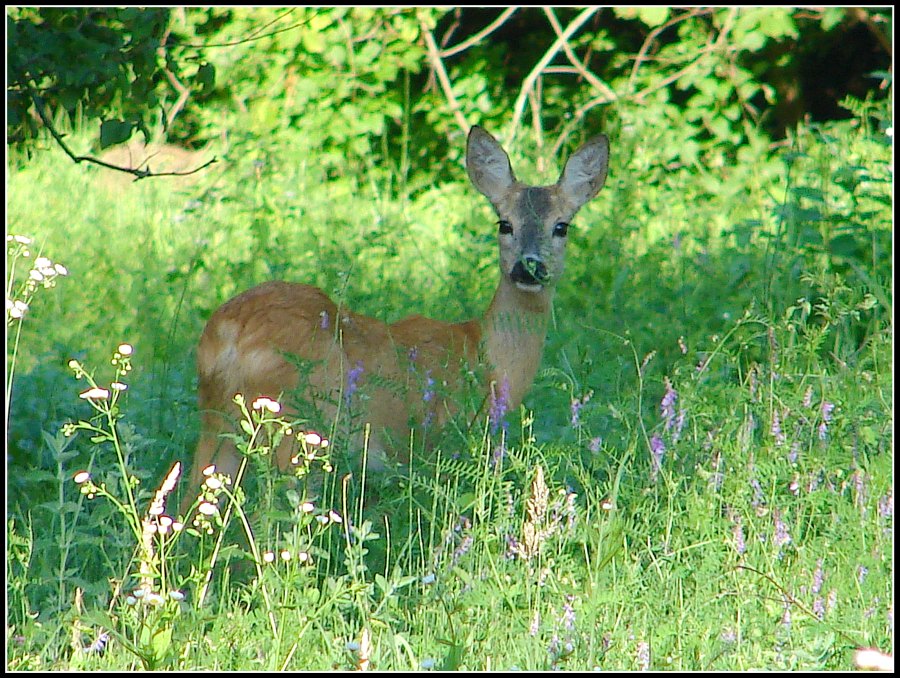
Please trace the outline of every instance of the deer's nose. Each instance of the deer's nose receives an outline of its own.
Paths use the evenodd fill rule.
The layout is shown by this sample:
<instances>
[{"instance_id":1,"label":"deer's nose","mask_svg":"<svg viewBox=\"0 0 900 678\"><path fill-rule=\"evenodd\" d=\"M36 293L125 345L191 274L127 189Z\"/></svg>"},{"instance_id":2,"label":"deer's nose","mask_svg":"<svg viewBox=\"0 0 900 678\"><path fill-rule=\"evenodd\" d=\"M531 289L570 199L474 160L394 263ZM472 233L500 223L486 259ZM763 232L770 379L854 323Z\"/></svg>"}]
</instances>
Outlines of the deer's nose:
<instances>
[{"instance_id":1,"label":"deer's nose","mask_svg":"<svg viewBox=\"0 0 900 678\"><path fill-rule=\"evenodd\" d=\"M511 272L511 278L515 283L528 286L533 286L538 285L543 286L549 282L549 277L546 266L539 257L526 256L519 259L515 264Z\"/></svg>"}]
</instances>

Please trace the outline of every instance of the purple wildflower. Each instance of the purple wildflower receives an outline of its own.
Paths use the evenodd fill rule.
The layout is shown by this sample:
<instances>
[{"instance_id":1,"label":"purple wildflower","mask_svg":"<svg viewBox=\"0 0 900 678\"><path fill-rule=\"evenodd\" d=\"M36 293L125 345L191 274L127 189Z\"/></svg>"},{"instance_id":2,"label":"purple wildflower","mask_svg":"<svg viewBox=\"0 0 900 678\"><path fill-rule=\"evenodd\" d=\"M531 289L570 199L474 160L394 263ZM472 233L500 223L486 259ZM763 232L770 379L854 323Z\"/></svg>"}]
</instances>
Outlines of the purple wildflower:
<instances>
[{"instance_id":1,"label":"purple wildflower","mask_svg":"<svg viewBox=\"0 0 900 678\"><path fill-rule=\"evenodd\" d=\"M575 612L571 603L575 597L571 595L566 595L566 601L563 606L563 611L562 622L564 630L571 631L575 629Z\"/></svg>"},{"instance_id":2,"label":"purple wildflower","mask_svg":"<svg viewBox=\"0 0 900 678\"><path fill-rule=\"evenodd\" d=\"M893 504L892 491L888 491L878 502L878 509L880 517L886 520L892 518L893 510Z\"/></svg>"},{"instance_id":3,"label":"purple wildflower","mask_svg":"<svg viewBox=\"0 0 900 678\"><path fill-rule=\"evenodd\" d=\"M778 351L779 347L775 334L774 328L770 326L767 331L771 354L771 361L773 365L777 366L778 360Z\"/></svg>"},{"instance_id":4,"label":"purple wildflower","mask_svg":"<svg viewBox=\"0 0 900 678\"><path fill-rule=\"evenodd\" d=\"M664 381L666 389L665 393L660 403L660 408L661 414L665 420L665 430L667 431L672 427L675 417L675 403L678 398L677 392L673 387L667 376Z\"/></svg>"},{"instance_id":5,"label":"purple wildflower","mask_svg":"<svg viewBox=\"0 0 900 678\"><path fill-rule=\"evenodd\" d=\"M347 384L344 395L345 402L348 407L351 404L352 398L358 387L358 382L364 370L362 361L357 361L355 367L350 370L347 375Z\"/></svg>"},{"instance_id":6,"label":"purple wildflower","mask_svg":"<svg viewBox=\"0 0 900 678\"><path fill-rule=\"evenodd\" d=\"M865 513L865 504L867 496L865 481L865 473L860 469L856 469L851 477L854 486L855 494L855 503L862 513Z\"/></svg>"},{"instance_id":7,"label":"purple wildflower","mask_svg":"<svg viewBox=\"0 0 900 678\"><path fill-rule=\"evenodd\" d=\"M777 409L773 411L773 415L771 429L771 434L775 440L775 445L780 446L786 442L786 437L782 430L780 417Z\"/></svg>"},{"instance_id":8,"label":"purple wildflower","mask_svg":"<svg viewBox=\"0 0 900 678\"><path fill-rule=\"evenodd\" d=\"M425 374L426 380L422 398L424 403L429 403L435 398L435 389L434 391L435 380L430 375L431 371L427 370ZM423 422L423 426L428 427L434 419L435 411L433 407L429 407L427 411Z\"/></svg>"},{"instance_id":9,"label":"purple wildflower","mask_svg":"<svg viewBox=\"0 0 900 678\"><path fill-rule=\"evenodd\" d=\"M832 418L832 413L836 405L827 401L823 401L821 408L822 421L819 427L818 432L819 439L824 441L827 436L828 424Z\"/></svg>"},{"instance_id":10,"label":"purple wildflower","mask_svg":"<svg viewBox=\"0 0 900 678\"><path fill-rule=\"evenodd\" d=\"M814 492L818 487L822 479L821 476L821 471L818 473L810 473L809 480L807 487L807 492L810 493Z\"/></svg>"},{"instance_id":11,"label":"purple wildflower","mask_svg":"<svg viewBox=\"0 0 900 678\"><path fill-rule=\"evenodd\" d=\"M788 454L788 460L791 464L795 464L797 461L799 456L800 442L799 440L793 443Z\"/></svg>"},{"instance_id":12,"label":"purple wildflower","mask_svg":"<svg viewBox=\"0 0 900 678\"><path fill-rule=\"evenodd\" d=\"M459 545L454 551L451 558L451 568L455 566L459 561L470 549L474 541L472 535L465 535Z\"/></svg>"},{"instance_id":13,"label":"purple wildflower","mask_svg":"<svg viewBox=\"0 0 900 678\"><path fill-rule=\"evenodd\" d=\"M561 646L560 640L558 634L554 633L547 647L547 651L551 658L552 662L552 668L557 668L557 660L560 656Z\"/></svg>"},{"instance_id":14,"label":"purple wildflower","mask_svg":"<svg viewBox=\"0 0 900 678\"><path fill-rule=\"evenodd\" d=\"M636 655L638 666L638 670L643 671L649 671L650 665L650 645L646 642L641 642L637 644Z\"/></svg>"},{"instance_id":15,"label":"purple wildflower","mask_svg":"<svg viewBox=\"0 0 900 678\"><path fill-rule=\"evenodd\" d=\"M583 403L578 399L573 398L570 405L571 411L571 425L576 428L579 424L579 412L583 405Z\"/></svg>"},{"instance_id":16,"label":"purple wildflower","mask_svg":"<svg viewBox=\"0 0 900 678\"><path fill-rule=\"evenodd\" d=\"M672 441L677 442L680 438L681 433L683 429L686 419L686 410L682 408L679 411L674 423L674 429L672 433Z\"/></svg>"},{"instance_id":17,"label":"purple wildflower","mask_svg":"<svg viewBox=\"0 0 900 678\"><path fill-rule=\"evenodd\" d=\"M433 388L435 381L430 375L430 370L425 372L426 380L426 384L425 389L423 395L423 401L427 403L431 401L434 398L435 392Z\"/></svg>"},{"instance_id":18,"label":"purple wildflower","mask_svg":"<svg viewBox=\"0 0 900 678\"><path fill-rule=\"evenodd\" d=\"M571 401L571 424L574 428L580 425L579 415L580 411L585 404L590 400L592 393L590 391L580 398L573 398Z\"/></svg>"},{"instance_id":19,"label":"purple wildflower","mask_svg":"<svg viewBox=\"0 0 900 678\"><path fill-rule=\"evenodd\" d=\"M857 573L858 581L859 585L862 585L868 573L868 568L862 565L858 565Z\"/></svg>"},{"instance_id":20,"label":"purple wildflower","mask_svg":"<svg viewBox=\"0 0 900 678\"><path fill-rule=\"evenodd\" d=\"M509 404L509 383L508 379L505 375L498 389L494 388L491 389L489 419L491 426L491 431L492 435L497 433L501 425L505 431L508 427L508 422L505 421L505 416L508 410Z\"/></svg>"},{"instance_id":21,"label":"purple wildflower","mask_svg":"<svg viewBox=\"0 0 900 678\"><path fill-rule=\"evenodd\" d=\"M566 493L565 510L567 530L571 531L574 530L575 524L577 519L576 502L577 495L573 492L569 491Z\"/></svg>"},{"instance_id":22,"label":"purple wildflower","mask_svg":"<svg viewBox=\"0 0 900 678\"><path fill-rule=\"evenodd\" d=\"M330 326L330 320L329 315L327 310L323 310L320 314L320 329L328 329Z\"/></svg>"},{"instance_id":23,"label":"purple wildflower","mask_svg":"<svg viewBox=\"0 0 900 678\"><path fill-rule=\"evenodd\" d=\"M722 464L722 458L719 450L715 450L712 456L711 462L712 460L713 471L710 475L708 482L709 489L716 492L720 489L724 479L724 475L721 470Z\"/></svg>"},{"instance_id":24,"label":"purple wildflower","mask_svg":"<svg viewBox=\"0 0 900 678\"><path fill-rule=\"evenodd\" d=\"M508 533L505 535L506 549L505 558L508 560L515 560L521 554L522 550L521 544L514 535Z\"/></svg>"},{"instance_id":25,"label":"purple wildflower","mask_svg":"<svg viewBox=\"0 0 900 678\"><path fill-rule=\"evenodd\" d=\"M803 407L807 408L811 407L812 403L813 393L813 387L809 386L806 391L804 395L803 402L802 400Z\"/></svg>"},{"instance_id":26,"label":"purple wildflower","mask_svg":"<svg viewBox=\"0 0 900 678\"><path fill-rule=\"evenodd\" d=\"M589 443L589 449L593 454L597 454L600 450L602 442L600 435L591 439Z\"/></svg>"},{"instance_id":27,"label":"purple wildflower","mask_svg":"<svg viewBox=\"0 0 900 678\"><path fill-rule=\"evenodd\" d=\"M817 562L817 566L815 571L811 590L813 594L818 594L821 590L824 580L823 559L819 559Z\"/></svg>"},{"instance_id":28,"label":"purple wildflower","mask_svg":"<svg viewBox=\"0 0 900 678\"><path fill-rule=\"evenodd\" d=\"M414 363L417 359L418 355L418 349L415 345L409 349L408 354L408 359L410 363ZM413 369L412 364L409 368Z\"/></svg>"},{"instance_id":29,"label":"purple wildflower","mask_svg":"<svg viewBox=\"0 0 900 678\"><path fill-rule=\"evenodd\" d=\"M826 599L826 611L829 612L836 607L837 599L837 590L831 590L828 595Z\"/></svg>"},{"instance_id":30,"label":"purple wildflower","mask_svg":"<svg viewBox=\"0 0 900 678\"><path fill-rule=\"evenodd\" d=\"M506 454L506 443L505 436L501 438L498 444L494 445L491 458L491 466L495 467L502 462ZM506 429L507 423L504 421L504 430Z\"/></svg>"},{"instance_id":31,"label":"purple wildflower","mask_svg":"<svg viewBox=\"0 0 900 678\"><path fill-rule=\"evenodd\" d=\"M773 543L780 549L792 541L787 525L784 522L778 509L773 509L773 517L775 524L775 531L773 537ZM779 552L779 558L781 555Z\"/></svg>"},{"instance_id":32,"label":"purple wildflower","mask_svg":"<svg viewBox=\"0 0 900 678\"><path fill-rule=\"evenodd\" d=\"M93 642L84 649L85 653L89 653L104 654L109 641L110 635L106 632L101 632Z\"/></svg>"},{"instance_id":33,"label":"purple wildflower","mask_svg":"<svg viewBox=\"0 0 900 678\"><path fill-rule=\"evenodd\" d=\"M792 621L791 616L790 608L790 604L785 600L784 611L781 621L782 626L789 630L790 630Z\"/></svg>"},{"instance_id":34,"label":"purple wildflower","mask_svg":"<svg viewBox=\"0 0 900 678\"><path fill-rule=\"evenodd\" d=\"M459 544L452 553L450 567L454 567L458 562L469 550L474 542L473 537L469 534L463 534L463 532L468 531L472 524L466 516L461 516L452 531L459 535L463 535Z\"/></svg>"},{"instance_id":35,"label":"purple wildflower","mask_svg":"<svg viewBox=\"0 0 900 678\"><path fill-rule=\"evenodd\" d=\"M732 529L735 549L740 556L746 551L746 546L743 529L742 522L740 515L734 515L734 524Z\"/></svg>"},{"instance_id":36,"label":"purple wildflower","mask_svg":"<svg viewBox=\"0 0 900 678\"><path fill-rule=\"evenodd\" d=\"M751 478L750 483L754 491L754 498L751 502L751 506L755 508L765 505L765 496L760 484L756 478Z\"/></svg>"},{"instance_id":37,"label":"purple wildflower","mask_svg":"<svg viewBox=\"0 0 900 678\"><path fill-rule=\"evenodd\" d=\"M825 613L825 608L824 601L821 597L817 596L813 603L812 609L815 614L820 621L824 619Z\"/></svg>"},{"instance_id":38,"label":"purple wildflower","mask_svg":"<svg viewBox=\"0 0 900 678\"><path fill-rule=\"evenodd\" d=\"M666 449L664 441L655 433L651 438L650 442L651 460L651 480L655 483L659 471L660 471L663 458Z\"/></svg>"}]
</instances>

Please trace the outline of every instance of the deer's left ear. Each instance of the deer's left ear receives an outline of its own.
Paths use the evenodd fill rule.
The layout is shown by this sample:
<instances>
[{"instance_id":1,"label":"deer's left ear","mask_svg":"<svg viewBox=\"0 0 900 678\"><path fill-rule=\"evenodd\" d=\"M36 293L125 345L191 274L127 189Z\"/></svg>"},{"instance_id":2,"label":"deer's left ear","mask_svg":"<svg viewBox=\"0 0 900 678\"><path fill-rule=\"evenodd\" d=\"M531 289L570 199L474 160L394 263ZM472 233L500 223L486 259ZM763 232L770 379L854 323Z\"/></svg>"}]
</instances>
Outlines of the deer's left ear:
<instances>
[{"instance_id":1,"label":"deer's left ear","mask_svg":"<svg viewBox=\"0 0 900 678\"><path fill-rule=\"evenodd\" d=\"M569 158L560 177L558 184L566 196L570 199L577 209L596 196L603 186L607 176L609 153L609 139L604 135L599 135L588 141Z\"/></svg>"}]
</instances>

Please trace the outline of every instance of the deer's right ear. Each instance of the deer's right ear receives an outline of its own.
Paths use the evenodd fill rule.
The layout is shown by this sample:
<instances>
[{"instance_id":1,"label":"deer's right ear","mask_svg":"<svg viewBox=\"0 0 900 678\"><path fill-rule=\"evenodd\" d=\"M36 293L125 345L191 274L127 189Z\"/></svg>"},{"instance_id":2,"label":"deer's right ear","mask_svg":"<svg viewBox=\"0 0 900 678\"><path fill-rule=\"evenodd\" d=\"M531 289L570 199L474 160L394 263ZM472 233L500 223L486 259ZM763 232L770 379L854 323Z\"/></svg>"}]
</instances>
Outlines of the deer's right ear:
<instances>
[{"instance_id":1,"label":"deer's right ear","mask_svg":"<svg viewBox=\"0 0 900 678\"><path fill-rule=\"evenodd\" d=\"M494 204L513 186L516 181L508 156L498 142L487 132L479 126L473 126L469 133L467 145L466 160L467 171L474 186Z\"/></svg>"}]
</instances>

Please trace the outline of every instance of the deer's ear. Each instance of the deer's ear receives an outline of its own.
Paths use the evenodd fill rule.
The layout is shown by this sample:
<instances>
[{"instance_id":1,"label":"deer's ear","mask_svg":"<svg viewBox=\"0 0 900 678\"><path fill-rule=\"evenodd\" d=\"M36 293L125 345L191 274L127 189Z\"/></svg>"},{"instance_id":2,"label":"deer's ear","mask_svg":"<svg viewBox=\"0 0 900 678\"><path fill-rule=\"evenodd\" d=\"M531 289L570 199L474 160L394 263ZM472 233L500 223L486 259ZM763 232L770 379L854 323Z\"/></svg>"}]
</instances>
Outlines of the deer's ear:
<instances>
[{"instance_id":1,"label":"deer's ear","mask_svg":"<svg viewBox=\"0 0 900 678\"><path fill-rule=\"evenodd\" d=\"M467 144L466 163L468 174L474 186L493 203L497 203L504 193L515 184L516 180L512 170L508 155L493 137L481 127L473 126L470 131Z\"/></svg>"},{"instance_id":2,"label":"deer's ear","mask_svg":"<svg viewBox=\"0 0 900 678\"><path fill-rule=\"evenodd\" d=\"M609 139L604 135L599 135L588 141L569 158L560 177L558 184L562 191L577 209L596 196L603 186L607 176L609 153Z\"/></svg>"}]
</instances>

